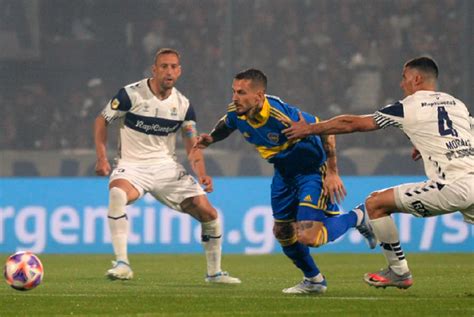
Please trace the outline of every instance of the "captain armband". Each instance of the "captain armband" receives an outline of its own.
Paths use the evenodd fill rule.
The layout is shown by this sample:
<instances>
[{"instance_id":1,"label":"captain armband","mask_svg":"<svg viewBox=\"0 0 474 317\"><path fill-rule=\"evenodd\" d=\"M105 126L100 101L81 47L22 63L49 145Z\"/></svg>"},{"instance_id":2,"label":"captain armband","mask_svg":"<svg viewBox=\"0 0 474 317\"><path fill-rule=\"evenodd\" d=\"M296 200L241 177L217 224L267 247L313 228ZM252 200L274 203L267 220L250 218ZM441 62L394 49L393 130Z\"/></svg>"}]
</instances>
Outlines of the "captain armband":
<instances>
[{"instance_id":1,"label":"captain armband","mask_svg":"<svg viewBox=\"0 0 474 317\"><path fill-rule=\"evenodd\" d=\"M184 121L182 127L183 135L187 138L191 139L198 136L197 135L196 122L191 120L187 121Z\"/></svg>"}]
</instances>

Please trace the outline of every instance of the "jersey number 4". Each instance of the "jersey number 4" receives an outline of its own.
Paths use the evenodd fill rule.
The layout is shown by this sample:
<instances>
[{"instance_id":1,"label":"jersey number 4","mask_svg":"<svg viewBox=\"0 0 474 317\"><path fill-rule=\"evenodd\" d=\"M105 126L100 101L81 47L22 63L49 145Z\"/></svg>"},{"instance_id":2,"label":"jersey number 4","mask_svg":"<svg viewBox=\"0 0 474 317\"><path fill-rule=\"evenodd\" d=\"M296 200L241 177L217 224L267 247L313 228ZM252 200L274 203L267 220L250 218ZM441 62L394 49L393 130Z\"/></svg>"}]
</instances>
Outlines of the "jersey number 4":
<instances>
[{"instance_id":1,"label":"jersey number 4","mask_svg":"<svg viewBox=\"0 0 474 317\"><path fill-rule=\"evenodd\" d=\"M445 108L446 107L438 107L438 124L439 132L441 136L450 135L456 137L458 136L458 132L453 127L452 121L451 120L448 115L448 113Z\"/></svg>"}]
</instances>

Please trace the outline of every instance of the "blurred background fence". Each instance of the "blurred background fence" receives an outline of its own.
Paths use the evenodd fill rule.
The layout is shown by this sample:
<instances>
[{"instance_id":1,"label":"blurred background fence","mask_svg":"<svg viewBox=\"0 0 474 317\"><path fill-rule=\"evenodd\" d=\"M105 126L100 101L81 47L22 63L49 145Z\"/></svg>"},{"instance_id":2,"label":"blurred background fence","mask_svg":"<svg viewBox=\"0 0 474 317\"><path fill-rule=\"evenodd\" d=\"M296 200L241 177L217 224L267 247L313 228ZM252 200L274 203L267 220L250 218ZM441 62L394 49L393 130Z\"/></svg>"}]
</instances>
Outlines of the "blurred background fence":
<instances>
[{"instance_id":1,"label":"blurred background fence","mask_svg":"<svg viewBox=\"0 0 474 317\"><path fill-rule=\"evenodd\" d=\"M216 120L222 116L230 99L232 78L235 72L250 67L261 68L269 77L268 92L324 119L342 113L371 113L383 105L403 97L399 87L402 66L406 59L425 54L436 59L440 67L440 90L450 93L465 101L472 113L474 66L472 62L474 42L474 2L467 0L301 0L297 1L283 0L153 0L90 0L78 1L56 0L0 0L0 102L2 113L0 117L0 176L93 176L94 157L92 126L94 118L120 87L148 76L155 51L161 47L174 47L182 53L183 75L177 86L189 98L197 111L199 131L209 131ZM339 164L344 175L392 174L422 174L421 164L409 162L410 144L399 131L389 130L368 134L359 134L338 137ZM271 169L238 134L215 146L207 155L209 174L217 176L248 175L271 175ZM114 156L116 138L110 133L110 158ZM180 161L185 157L179 152Z\"/></svg>"}]
</instances>

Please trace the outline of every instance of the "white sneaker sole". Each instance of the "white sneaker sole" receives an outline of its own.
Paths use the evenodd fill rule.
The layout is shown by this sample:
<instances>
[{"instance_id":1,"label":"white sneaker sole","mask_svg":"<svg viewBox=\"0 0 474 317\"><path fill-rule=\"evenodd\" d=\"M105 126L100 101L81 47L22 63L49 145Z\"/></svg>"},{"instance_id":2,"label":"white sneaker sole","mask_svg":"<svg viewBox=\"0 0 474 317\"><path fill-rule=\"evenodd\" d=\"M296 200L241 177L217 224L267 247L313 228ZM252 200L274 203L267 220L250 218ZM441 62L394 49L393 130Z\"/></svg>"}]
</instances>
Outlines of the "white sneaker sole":
<instances>
[{"instance_id":1,"label":"white sneaker sole","mask_svg":"<svg viewBox=\"0 0 474 317\"><path fill-rule=\"evenodd\" d=\"M107 272L105 276L112 280L131 280L133 277L133 272L129 272L126 274L118 274L114 272Z\"/></svg>"}]
</instances>

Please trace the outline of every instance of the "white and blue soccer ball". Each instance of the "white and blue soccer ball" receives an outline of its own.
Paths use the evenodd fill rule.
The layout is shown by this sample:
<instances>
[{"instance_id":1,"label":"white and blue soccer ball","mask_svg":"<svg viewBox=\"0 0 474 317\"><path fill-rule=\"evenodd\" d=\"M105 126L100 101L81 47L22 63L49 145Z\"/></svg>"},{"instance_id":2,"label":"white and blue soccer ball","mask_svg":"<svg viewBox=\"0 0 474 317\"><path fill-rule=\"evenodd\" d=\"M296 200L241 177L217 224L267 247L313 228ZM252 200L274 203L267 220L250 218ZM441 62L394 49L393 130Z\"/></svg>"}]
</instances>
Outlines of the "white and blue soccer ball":
<instances>
[{"instance_id":1,"label":"white and blue soccer ball","mask_svg":"<svg viewBox=\"0 0 474 317\"><path fill-rule=\"evenodd\" d=\"M42 281L44 273L43 266L40 260L36 255L29 251L20 251L8 257L4 267L4 276L7 283L14 289L23 291L30 290L38 286Z\"/></svg>"}]
</instances>

